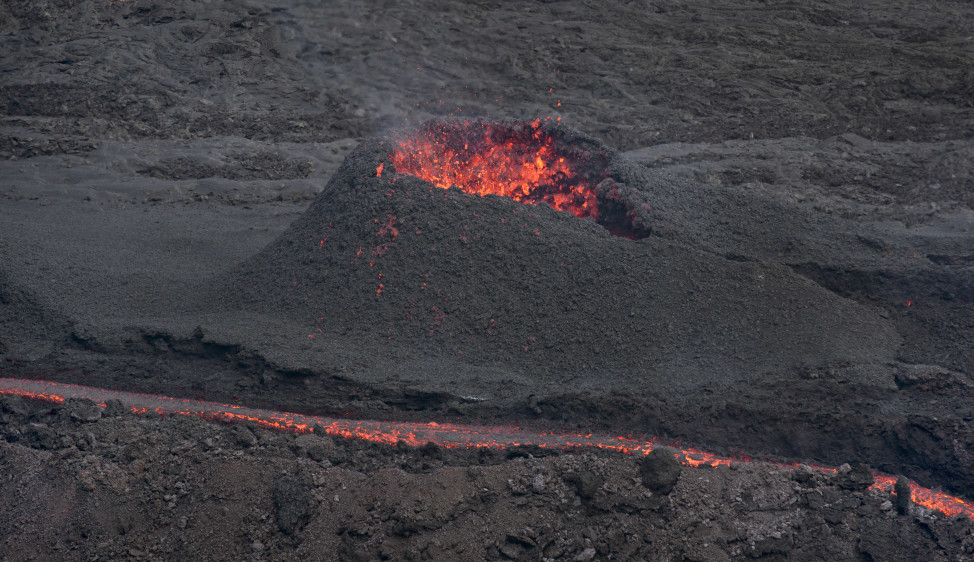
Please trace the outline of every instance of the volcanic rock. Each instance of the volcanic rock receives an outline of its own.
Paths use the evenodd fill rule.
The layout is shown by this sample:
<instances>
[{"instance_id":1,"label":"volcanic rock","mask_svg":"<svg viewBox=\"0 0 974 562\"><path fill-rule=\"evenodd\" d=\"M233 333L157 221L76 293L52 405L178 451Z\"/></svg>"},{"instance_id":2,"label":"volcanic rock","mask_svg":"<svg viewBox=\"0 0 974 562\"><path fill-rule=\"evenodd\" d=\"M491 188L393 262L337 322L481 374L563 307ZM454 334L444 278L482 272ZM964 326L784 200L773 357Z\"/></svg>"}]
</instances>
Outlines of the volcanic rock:
<instances>
[{"instance_id":1,"label":"volcanic rock","mask_svg":"<svg viewBox=\"0 0 974 562\"><path fill-rule=\"evenodd\" d=\"M328 454L334 447L334 443L330 438L312 434L302 434L297 437L294 442L294 446L297 452L307 456L315 461L321 461L327 458Z\"/></svg>"},{"instance_id":2,"label":"volcanic rock","mask_svg":"<svg viewBox=\"0 0 974 562\"><path fill-rule=\"evenodd\" d=\"M43 424L31 423L27 432L28 437L32 443L36 443L39 448L48 450L57 448L58 444L58 434L50 427Z\"/></svg>"},{"instance_id":3,"label":"volcanic rock","mask_svg":"<svg viewBox=\"0 0 974 562\"><path fill-rule=\"evenodd\" d=\"M582 471L569 478L569 482L573 484L578 495L584 499L592 499L604 482L594 471Z\"/></svg>"},{"instance_id":4,"label":"volcanic rock","mask_svg":"<svg viewBox=\"0 0 974 562\"><path fill-rule=\"evenodd\" d=\"M19 416L25 415L30 411L26 404L20 396L0 396L0 412L13 414Z\"/></svg>"},{"instance_id":5,"label":"volcanic rock","mask_svg":"<svg viewBox=\"0 0 974 562\"><path fill-rule=\"evenodd\" d=\"M582 552L575 556L574 560L580 562L585 562L594 559L597 553L594 548L589 547L583 550Z\"/></svg>"},{"instance_id":6,"label":"volcanic rock","mask_svg":"<svg viewBox=\"0 0 974 562\"><path fill-rule=\"evenodd\" d=\"M116 399L106 401L106 406L102 416L109 417L113 417L118 416L124 413L126 409L124 405L121 401Z\"/></svg>"},{"instance_id":7,"label":"volcanic rock","mask_svg":"<svg viewBox=\"0 0 974 562\"><path fill-rule=\"evenodd\" d=\"M895 494L895 503L898 514L903 515L909 513L910 506L912 505L912 492L905 478L901 476L897 479L893 490Z\"/></svg>"},{"instance_id":8,"label":"volcanic rock","mask_svg":"<svg viewBox=\"0 0 974 562\"><path fill-rule=\"evenodd\" d=\"M258 442L257 438L250 429L243 425L235 425L232 430L232 434L237 444L242 446L249 447L255 446Z\"/></svg>"},{"instance_id":9,"label":"volcanic rock","mask_svg":"<svg viewBox=\"0 0 974 562\"><path fill-rule=\"evenodd\" d=\"M85 422L93 422L99 420L102 416L102 410L93 401L86 399L69 399L64 406L62 412L66 414L73 420Z\"/></svg>"},{"instance_id":10,"label":"volcanic rock","mask_svg":"<svg viewBox=\"0 0 974 562\"><path fill-rule=\"evenodd\" d=\"M842 469L847 467L843 465L836 477L837 485L841 488L847 490L864 490L874 483L875 479L869 466L863 463L858 463L845 470Z\"/></svg>"},{"instance_id":11,"label":"volcanic rock","mask_svg":"<svg viewBox=\"0 0 974 562\"><path fill-rule=\"evenodd\" d=\"M423 445L420 449L420 454L423 456L428 457L432 459L442 459L443 455L441 447L435 443L430 441Z\"/></svg>"},{"instance_id":12,"label":"volcanic rock","mask_svg":"<svg viewBox=\"0 0 974 562\"><path fill-rule=\"evenodd\" d=\"M675 487L682 471L682 466L676 459L672 450L665 448L656 448L643 458L640 463L640 473L643 485L651 491L657 494L668 495Z\"/></svg>"},{"instance_id":13,"label":"volcanic rock","mask_svg":"<svg viewBox=\"0 0 974 562\"><path fill-rule=\"evenodd\" d=\"M273 500L277 513L278 528L286 534L292 534L306 521L311 497L309 479L305 473L296 475L290 474L280 477L275 483L273 493Z\"/></svg>"}]
</instances>

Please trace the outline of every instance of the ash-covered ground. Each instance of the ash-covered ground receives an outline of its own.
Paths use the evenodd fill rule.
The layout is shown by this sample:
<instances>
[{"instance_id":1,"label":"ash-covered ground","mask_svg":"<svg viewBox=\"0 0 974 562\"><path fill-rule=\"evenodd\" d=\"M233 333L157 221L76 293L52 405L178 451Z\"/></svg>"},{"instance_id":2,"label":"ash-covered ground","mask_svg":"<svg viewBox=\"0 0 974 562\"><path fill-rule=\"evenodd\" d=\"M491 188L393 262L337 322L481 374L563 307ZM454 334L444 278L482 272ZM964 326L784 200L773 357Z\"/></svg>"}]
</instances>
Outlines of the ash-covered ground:
<instances>
[{"instance_id":1,"label":"ash-covered ground","mask_svg":"<svg viewBox=\"0 0 974 562\"><path fill-rule=\"evenodd\" d=\"M657 435L708 449L835 466L857 462L974 500L974 46L974 8L965 2L816 2L784 7L752 2L487 3L147 2L7 2L0 6L0 109L0 377L37 378L329 415L528 426ZM5 400L0 555L12 560L138 558L511 559L961 559L974 556L971 524L892 504L893 497L863 490L854 477L755 465L739 469L684 469L670 493L652 489L655 472L636 459L586 451L479 454L405 449L291 436L196 421L96 414L76 403L57 409ZM544 126L606 156L606 174L619 184L649 235L636 241L615 236L595 222L548 208L441 189L396 172L387 159L396 130L432 118L536 119L551 116Z\"/></svg>"}]
</instances>

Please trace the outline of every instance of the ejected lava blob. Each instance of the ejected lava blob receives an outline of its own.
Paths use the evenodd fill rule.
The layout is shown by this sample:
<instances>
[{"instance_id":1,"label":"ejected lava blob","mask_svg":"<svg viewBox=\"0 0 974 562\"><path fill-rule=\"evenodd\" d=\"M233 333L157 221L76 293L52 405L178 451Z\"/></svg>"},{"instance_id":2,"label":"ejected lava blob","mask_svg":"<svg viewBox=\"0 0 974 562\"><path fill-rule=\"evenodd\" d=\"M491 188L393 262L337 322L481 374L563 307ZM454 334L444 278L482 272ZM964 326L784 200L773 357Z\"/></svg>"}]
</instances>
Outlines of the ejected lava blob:
<instances>
[{"instance_id":1,"label":"ejected lava blob","mask_svg":"<svg viewBox=\"0 0 974 562\"><path fill-rule=\"evenodd\" d=\"M419 354L508 369L524 374L590 377L597 384L649 379L674 384L742 380L764 372L820 365L877 363L890 360L898 340L894 332L871 310L837 296L775 264L733 261L693 247L677 235L665 209L653 205L661 190L681 189L680 180L661 178L633 164L602 143L552 121L519 122L437 121L415 130L367 141L354 151L308 209L283 235L237 270L231 287L236 305L283 316L308 326L308 336L326 340L336 334L387 347L400 356ZM667 224L666 237L653 235L656 224Z\"/></svg>"}]
</instances>

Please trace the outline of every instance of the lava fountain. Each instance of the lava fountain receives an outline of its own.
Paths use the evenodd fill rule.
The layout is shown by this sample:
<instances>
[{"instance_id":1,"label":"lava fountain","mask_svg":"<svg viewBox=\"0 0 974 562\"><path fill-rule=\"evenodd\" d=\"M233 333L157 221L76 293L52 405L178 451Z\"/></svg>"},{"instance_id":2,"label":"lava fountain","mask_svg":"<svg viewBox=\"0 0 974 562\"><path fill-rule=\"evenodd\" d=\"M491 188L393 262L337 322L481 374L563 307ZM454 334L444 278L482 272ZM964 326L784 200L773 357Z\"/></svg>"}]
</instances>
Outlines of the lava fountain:
<instances>
[{"instance_id":1,"label":"lava fountain","mask_svg":"<svg viewBox=\"0 0 974 562\"><path fill-rule=\"evenodd\" d=\"M402 443L416 447L431 442L446 448L477 448L500 449L525 445L564 449L588 447L644 456L655 448L664 445L657 439L637 439L610 435L540 432L514 427L493 427L431 422L425 423L363 420L330 418L162 396L101 389L46 381L0 378L0 393L61 404L71 398L89 399L104 407L108 400L119 400L131 411L138 413L153 411L161 415L189 415L217 421L229 422L248 421L271 429L303 433L320 431L337 437L359 439L390 445ZM940 511L949 516L965 516L974 520L974 505L959 498L909 482L913 502L926 508ZM744 457L725 457L688 447L678 447L676 457L684 464L690 466L724 466L752 461ZM872 488L892 493L896 479L887 475L875 473ZM798 464L778 465L787 468L796 468ZM833 473L836 469L815 467Z\"/></svg>"},{"instance_id":2,"label":"lava fountain","mask_svg":"<svg viewBox=\"0 0 974 562\"><path fill-rule=\"evenodd\" d=\"M599 147L587 145L569 137L571 130L537 119L530 122L509 121L501 122L454 120L427 122L417 130L399 134L389 159L397 172L416 176L440 188L456 187L470 194L504 196L526 204L546 204L555 209L571 213L580 218L592 218L616 235L634 239L649 235L648 229L636 226L636 211L621 201L614 181L608 177L608 153ZM385 164L380 164L376 173L381 176Z\"/></svg>"}]
</instances>

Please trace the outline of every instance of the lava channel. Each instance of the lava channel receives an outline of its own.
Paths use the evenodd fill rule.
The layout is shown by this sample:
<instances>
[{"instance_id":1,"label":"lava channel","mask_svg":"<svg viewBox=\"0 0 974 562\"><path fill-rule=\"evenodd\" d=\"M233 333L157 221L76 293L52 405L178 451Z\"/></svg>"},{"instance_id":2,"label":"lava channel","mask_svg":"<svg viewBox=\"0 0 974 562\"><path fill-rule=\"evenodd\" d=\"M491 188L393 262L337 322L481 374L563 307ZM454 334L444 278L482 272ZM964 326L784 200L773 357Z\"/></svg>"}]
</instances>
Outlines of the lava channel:
<instances>
[{"instance_id":1,"label":"lava channel","mask_svg":"<svg viewBox=\"0 0 974 562\"><path fill-rule=\"evenodd\" d=\"M394 445L401 443L416 447L432 442L446 448L476 448L499 449L525 445L556 449L589 448L609 450L635 455L646 455L656 447L667 446L657 439L637 439L609 435L538 432L511 426L496 427L430 422L426 423L359 420L321 417L187 399L95 388L47 381L0 378L0 394L13 395L60 404L72 398L90 399L104 408L108 400L119 400L131 411L138 414L153 411L160 415L188 415L221 422L248 421L270 429L301 433L321 431L328 435ZM909 482L912 500L925 508L939 511L950 517L965 516L974 520L974 505L959 498ZM715 467L753 461L744 457L725 457L695 449L669 446L677 451L674 456L683 464L692 467L707 466ZM897 478L873 472L875 480L871 488L895 494L893 490ZM798 468L799 464L770 463L788 469ZM815 466L814 468L834 473L837 469Z\"/></svg>"}]
</instances>

